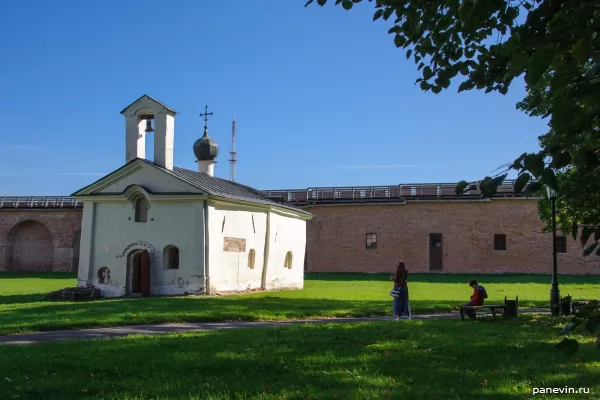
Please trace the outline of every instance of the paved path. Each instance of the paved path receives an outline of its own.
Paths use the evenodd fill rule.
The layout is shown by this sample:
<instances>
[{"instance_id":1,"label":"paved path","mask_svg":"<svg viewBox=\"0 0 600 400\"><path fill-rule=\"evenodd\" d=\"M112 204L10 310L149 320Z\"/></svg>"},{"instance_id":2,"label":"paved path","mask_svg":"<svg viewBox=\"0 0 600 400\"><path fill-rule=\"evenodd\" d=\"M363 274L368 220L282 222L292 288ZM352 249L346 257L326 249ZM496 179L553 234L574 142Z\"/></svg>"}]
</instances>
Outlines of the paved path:
<instances>
[{"instance_id":1,"label":"paved path","mask_svg":"<svg viewBox=\"0 0 600 400\"><path fill-rule=\"evenodd\" d=\"M215 323L207 322L193 323L138 325L79 330L50 331L31 333L17 334L5 336L0 336L0 344L13 344L20 345L63 340L109 338L140 334L144 335L193 332L228 329L277 327L309 323L341 323L383 321L391 321L392 317L362 317L358 318L338 318L316 319L306 319L286 321L244 322L219 322ZM447 313L413 315L413 320L449 318L459 318L459 312ZM524 313L532 313L549 312L549 309L530 308L519 312Z\"/></svg>"}]
</instances>

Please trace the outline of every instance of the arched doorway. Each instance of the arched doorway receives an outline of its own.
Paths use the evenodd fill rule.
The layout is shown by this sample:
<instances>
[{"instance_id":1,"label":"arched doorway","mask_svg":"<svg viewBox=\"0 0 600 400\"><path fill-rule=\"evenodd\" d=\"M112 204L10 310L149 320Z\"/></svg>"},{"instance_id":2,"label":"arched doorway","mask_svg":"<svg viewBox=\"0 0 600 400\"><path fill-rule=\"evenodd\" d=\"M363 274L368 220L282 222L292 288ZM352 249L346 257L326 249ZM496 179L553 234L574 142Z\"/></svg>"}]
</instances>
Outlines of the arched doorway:
<instances>
[{"instance_id":1,"label":"arched doorway","mask_svg":"<svg viewBox=\"0 0 600 400\"><path fill-rule=\"evenodd\" d=\"M51 272L53 269L53 250L52 235L46 226L39 222L34 220L25 220L14 226L9 235L8 246L8 263L11 271Z\"/></svg>"},{"instance_id":2,"label":"arched doorway","mask_svg":"<svg viewBox=\"0 0 600 400\"><path fill-rule=\"evenodd\" d=\"M127 270L127 280L126 287L128 295L139 296L148 296L150 293L150 258L147 250L134 250L128 255Z\"/></svg>"}]
</instances>

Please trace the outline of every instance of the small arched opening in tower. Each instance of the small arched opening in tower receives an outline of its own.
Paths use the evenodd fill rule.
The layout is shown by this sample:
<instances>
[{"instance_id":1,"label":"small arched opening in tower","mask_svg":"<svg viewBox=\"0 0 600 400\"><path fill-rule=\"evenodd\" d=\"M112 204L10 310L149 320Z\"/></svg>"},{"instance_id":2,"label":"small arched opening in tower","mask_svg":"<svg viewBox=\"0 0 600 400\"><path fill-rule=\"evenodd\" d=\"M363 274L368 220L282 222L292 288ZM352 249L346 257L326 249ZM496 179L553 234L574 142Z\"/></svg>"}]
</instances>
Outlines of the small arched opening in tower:
<instances>
[{"instance_id":1,"label":"small arched opening in tower","mask_svg":"<svg viewBox=\"0 0 600 400\"><path fill-rule=\"evenodd\" d=\"M145 144L146 158L148 160L154 161L154 131L155 133L154 124L154 115L150 113L147 113L140 116L140 123L139 121L140 128L144 128L143 133L144 137L143 138Z\"/></svg>"}]
</instances>

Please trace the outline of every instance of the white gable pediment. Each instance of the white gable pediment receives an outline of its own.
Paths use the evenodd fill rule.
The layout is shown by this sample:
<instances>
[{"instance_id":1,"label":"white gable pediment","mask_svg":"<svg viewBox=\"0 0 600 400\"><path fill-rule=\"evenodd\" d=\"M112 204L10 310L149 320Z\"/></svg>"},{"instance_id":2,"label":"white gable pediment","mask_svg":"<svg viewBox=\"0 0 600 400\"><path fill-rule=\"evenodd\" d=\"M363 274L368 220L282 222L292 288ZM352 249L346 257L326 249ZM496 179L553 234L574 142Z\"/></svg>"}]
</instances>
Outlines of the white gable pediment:
<instances>
[{"instance_id":1,"label":"white gable pediment","mask_svg":"<svg viewBox=\"0 0 600 400\"><path fill-rule=\"evenodd\" d=\"M177 112L171 108L160 102L146 95L143 95L120 112L124 115L131 116L138 115L142 113L147 112L153 114L166 113L175 115Z\"/></svg>"},{"instance_id":2,"label":"white gable pediment","mask_svg":"<svg viewBox=\"0 0 600 400\"><path fill-rule=\"evenodd\" d=\"M152 166L140 160L138 160L108 175L89 186L75 193L75 196L90 195L108 195L123 194L127 188L133 185L141 186L153 193L184 193L203 194L202 190L181 180L175 176Z\"/></svg>"}]
</instances>

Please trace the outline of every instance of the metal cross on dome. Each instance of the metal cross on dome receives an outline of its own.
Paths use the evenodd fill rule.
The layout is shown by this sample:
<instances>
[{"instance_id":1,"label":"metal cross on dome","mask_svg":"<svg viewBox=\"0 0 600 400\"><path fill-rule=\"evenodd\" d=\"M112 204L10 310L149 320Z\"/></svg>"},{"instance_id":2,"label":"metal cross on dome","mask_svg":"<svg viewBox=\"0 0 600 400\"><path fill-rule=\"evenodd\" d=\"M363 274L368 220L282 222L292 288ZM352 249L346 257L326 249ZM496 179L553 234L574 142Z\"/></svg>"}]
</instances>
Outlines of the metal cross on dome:
<instances>
[{"instance_id":1,"label":"metal cross on dome","mask_svg":"<svg viewBox=\"0 0 600 400\"><path fill-rule=\"evenodd\" d=\"M200 113L199 116L204 117L205 124L205 128L207 126L208 116L211 116L215 114L212 112L209 113L208 111L208 107L206 104L205 109L205 113Z\"/></svg>"}]
</instances>

